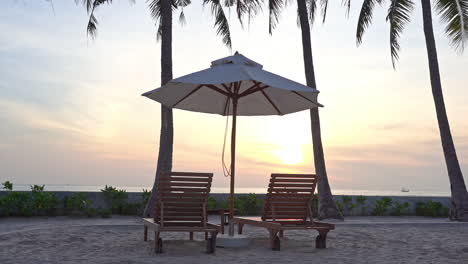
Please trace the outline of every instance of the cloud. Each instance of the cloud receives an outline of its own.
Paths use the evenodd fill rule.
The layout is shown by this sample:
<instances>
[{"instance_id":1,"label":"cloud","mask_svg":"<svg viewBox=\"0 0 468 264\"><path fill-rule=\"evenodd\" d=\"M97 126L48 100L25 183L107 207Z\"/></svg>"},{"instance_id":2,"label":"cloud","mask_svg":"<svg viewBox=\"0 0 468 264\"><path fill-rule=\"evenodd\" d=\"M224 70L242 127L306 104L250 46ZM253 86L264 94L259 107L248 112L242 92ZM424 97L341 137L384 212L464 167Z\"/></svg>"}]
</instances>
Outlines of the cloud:
<instances>
[{"instance_id":1,"label":"cloud","mask_svg":"<svg viewBox=\"0 0 468 264\"><path fill-rule=\"evenodd\" d=\"M381 125L378 125L374 127L378 130L399 130L406 129L410 127L411 127L409 123L401 122L396 122L394 123L389 123Z\"/></svg>"}]
</instances>

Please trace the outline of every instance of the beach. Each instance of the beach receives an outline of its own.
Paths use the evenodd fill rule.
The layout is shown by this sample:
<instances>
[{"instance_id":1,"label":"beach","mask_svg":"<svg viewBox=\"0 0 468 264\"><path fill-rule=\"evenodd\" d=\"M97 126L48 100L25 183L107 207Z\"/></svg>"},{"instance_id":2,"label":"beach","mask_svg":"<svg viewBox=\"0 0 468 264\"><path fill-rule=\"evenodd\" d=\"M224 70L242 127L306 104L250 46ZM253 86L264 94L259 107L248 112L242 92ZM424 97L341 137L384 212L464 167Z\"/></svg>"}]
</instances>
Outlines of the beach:
<instances>
[{"instance_id":1,"label":"beach","mask_svg":"<svg viewBox=\"0 0 468 264\"><path fill-rule=\"evenodd\" d=\"M287 231L281 245L281 251L271 251L268 247L268 239L266 230L248 226L244 227L244 233L252 239L251 247L237 249L217 248L216 253L212 255L205 254L205 242L202 234L197 234L194 241L189 241L187 233L164 233L162 237L164 241L164 253L158 255L153 252L154 241L144 242L141 217L114 216L110 218L76 218L64 217L6 218L0 219L0 263L160 263L349 263L468 263L468 223L451 222L443 218L405 217L349 217L343 222L336 222L336 229L329 233L327 241L327 249L314 249L316 231ZM213 223L218 218L211 217Z\"/></svg>"}]
</instances>

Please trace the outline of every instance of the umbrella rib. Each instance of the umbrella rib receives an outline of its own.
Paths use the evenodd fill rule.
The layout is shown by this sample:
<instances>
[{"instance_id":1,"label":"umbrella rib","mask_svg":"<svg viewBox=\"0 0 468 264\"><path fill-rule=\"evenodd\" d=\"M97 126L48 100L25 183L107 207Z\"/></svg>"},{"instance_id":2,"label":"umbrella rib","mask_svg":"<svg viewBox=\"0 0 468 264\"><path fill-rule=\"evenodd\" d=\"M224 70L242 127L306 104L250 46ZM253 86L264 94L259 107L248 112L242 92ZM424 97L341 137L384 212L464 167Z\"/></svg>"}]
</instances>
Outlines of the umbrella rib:
<instances>
[{"instance_id":1,"label":"umbrella rib","mask_svg":"<svg viewBox=\"0 0 468 264\"><path fill-rule=\"evenodd\" d=\"M240 96L244 96L242 95L244 94L259 86L261 83L259 82L253 81L254 83L254 85L253 85L240 94Z\"/></svg>"},{"instance_id":2,"label":"umbrella rib","mask_svg":"<svg viewBox=\"0 0 468 264\"><path fill-rule=\"evenodd\" d=\"M265 91L261 90L261 92L263 95L273 107L276 111L277 111L278 115L282 115L281 111L279 109L274 103L271 99L266 93Z\"/></svg>"},{"instance_id":3,"label":"umbrella rib","mask_svg":"<svg viewBox=\"0 0 468 264\"><path fill-rule=\"evenodd\" d=\"M324 106L320 104L311 100L298 92L294 91L291 92L293 93L310 102L320 107Z\"/></svg>"},{"instance_id":4,"label":"umbrella rib","mask_svg":"<svg viewBox=\"0 0 468 264\"><path fill-rule=\"evenodd\" d=\"M214 85L210 84L206 84L205 86L224 95L230 97L232 96L231 93L228 93L222 90Z\"/></svg>"},{"instance_id":5,"label":"umbrella rib","mask_svg":"<svg viewBox=\"0 0 468 264\"><path fill-rule=\"evenodd\" d=\"M198 86L182 98L173 105L172 108L173 108L178 104L187 98L200 89L205 85L200 85Z\"/></svg>"},{"instance_id":6,"label":"umbrella rib","mask_svg":"<svg viewBox=\"0 0 468 264\"><path fill-rule=\"evenodd\" d=\"M226 97L226 101L224 109L224 115L226 116L227 115L228 107L230 99L230 97Z\"/></svg>"},{"instance_id":7,"label":"umbrella rib","mask_svg":"<svg viewBox=\"0 0 468 264\"><path fill-rule=\"evenodd\" d=\"M223 83L222 85L228 93L232 93L232 92L230 88L231 87L229 87Z\"/></svg>"},{"instance_id":8,"label":"umbrella rib","mask_svg":"<svg viewBox=\"0 0 468 264\"><path fill-rule=\"evenodd\" d=\"M242 93L239 97L243 97L259 91L261 91L271 86L265 85L265 86L259 87L251 90L247 92Z\"/></svg>"}]
</instances>

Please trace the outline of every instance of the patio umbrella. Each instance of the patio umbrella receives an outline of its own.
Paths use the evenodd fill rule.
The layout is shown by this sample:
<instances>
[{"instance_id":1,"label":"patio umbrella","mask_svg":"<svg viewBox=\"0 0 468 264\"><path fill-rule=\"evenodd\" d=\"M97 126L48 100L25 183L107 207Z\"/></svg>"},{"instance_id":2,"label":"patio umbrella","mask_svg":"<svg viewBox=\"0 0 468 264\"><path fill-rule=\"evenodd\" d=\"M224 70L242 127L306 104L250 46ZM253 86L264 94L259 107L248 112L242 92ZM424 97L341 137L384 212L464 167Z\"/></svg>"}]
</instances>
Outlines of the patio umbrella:
<instances>
[{"instance_id":1,"label":"patio umbrella","mask_svg":"<svg viewBox=\"0 0 468 264\"><path fill-rule=\"evenodd\" d=\"M264 70L262 65L236 52L235 55L213 61L210 68L183 76L172 80L161 87L145 93L143 95L168 107L203 113L219 114L225 116L232 115L231 152L230 185L230 218L234 216L234 190L235 168L236 132L236 116L283 115L321 106L317 101L318 90L301 84Z\"/></svg>"}]
</instances>

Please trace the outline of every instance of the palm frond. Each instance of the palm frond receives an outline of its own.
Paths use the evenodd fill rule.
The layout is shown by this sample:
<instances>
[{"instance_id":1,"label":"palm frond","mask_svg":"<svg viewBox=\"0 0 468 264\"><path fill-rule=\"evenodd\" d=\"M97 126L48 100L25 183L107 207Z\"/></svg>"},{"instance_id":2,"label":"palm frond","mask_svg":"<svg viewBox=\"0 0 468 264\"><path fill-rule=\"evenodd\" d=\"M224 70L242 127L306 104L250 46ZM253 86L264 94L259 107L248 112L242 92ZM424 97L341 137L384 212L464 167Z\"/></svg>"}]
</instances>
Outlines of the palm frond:
<instances>
[{"instance_id":1,"label":"palm frond","mask_svg":"<svg viewBox=\"0 0 468 264\"><path fill-rule=\"evenodd\" d=\"M90 10L91 11L93 4L94 0L75 0L75 2L78 6L80 4L84 6L89 14Z\"/></svg>"},{"instance_id":2,"label":"palm frond","mask_svg":"<svg viewBox=\"0 0 468 264\"><path fill-rule=\"evenodd\" d=\"M228 21L226 17L220 1L221 0L203 0L203 5L210 5L211 7L211 12L212 14L215 18L215 22L214 27L215 25L217 35L221 36L222 38L223 43L231 49L232 45L230 30Z\"/></svg>"},{"instance_id":3,"label":"palm frond","mask_svg":"<svg viewBox=\"0 0 468 264\"><path fill-rule=\"evenodd\" d=\"M284 5L284 2L281 0L268 0L269 18L269 32L271 35L274 28L275 28L279 20L279 16L282 9Z\"/></svg>"},{"instance_id":4,"label":"palm frond","mask_svg":"<svg viewBox=\"0 0 468 264\"><path fill-rule=\"evenodd\" d=\"M351 0L342 0L343 7L344 5L346 9L346 17L349 18L349 16L351 5Z\"/></svg>"},{"instance_id":5,"label":"palm frond","mask_svg":"<svg viewBox=\"0 0 468 264\"><path fill-rule=\"evenodd\" d=\"M175 6L180 7L186 7L191 4L191 0L175 0Z\"/></svg>"},{"instance_id":6,"label":"palm frond","mask_svg":"<svg viewBox=\"0 0 468 264\"><path fill-rule=\"evenodd\" d=\"M99 6L105 3L110 4L112 3L112 0L94 0L92 3L91 9L89 9L88 5L93 0L83 0L83 2L86 1L86 6L89 14L89 18L87 26L87 33L90 37L94 39L96 37L97 31L97 27L98 23L97 19L94 14L94 13Z\"/></svg>"},{"instance_id":7,"label":"palm frond","mask_svg":"<svg viewBox=\"0 0 468 264\"><path fill-rule=\"evenodd\" d=\"M238 11L238 17L242 25L241 17L244 17L242 16L247 15L249 22L250 25L250 20L256 16L262 9L263 0L244 0L243 5L244 3L244 10L241 10L244 12L240 13Z\"/></svg>"},{"instance_id":8,"label":"palm frond","mask_svg":"<svg viewBox=\"0 0 468 264\"><path fill-rule=\"evenodd\" d=\"M98 21L94 13L99 6L106 3L108 4L112 4L112 0L74 0L77 5L81 4L82 5L86 8L88 15L89 13L89 18L87 26L87 34L93 38L95 38L97 33L97 29ZM135 0L128 0L132 3L135 3Z\"/></svg>"},{"instance_id":9,"label":"palm frond","mask_svg":"<svg viewBox=\"0 0 468 264\"><path fill-rule=\"evenodd\" d=\"M326 19L328 4L328 0L320 0L321 11L322 15L322 23L324 23Z\"/></svg>"},{"instance_id":10,"label":"palm frond","mask_svg":"<svg viewBox=\"0 0 468 264\"><path fill-rule=\"evenodd\" d=\"M156 24L159 23L159 22L161 18L161 1L159 0L149 0L147 1L149 10L152 17L156 22Z\"/></svg>"},{"instance_id":11,"label":"palm frond","mask_svg":"<svg viewBox=\"0 0 468 264\"><path fill-rule=\"evenodd\" d=\"M405 26L410 20L410 13L414 8L414 2L411 0L392 0L391 4L389 8L386 20L390 22L390 44L392 64L394 68L399 56L400 44L399 46L398 40Z\"/></svg>"},{"instance_id":12,"label":"palm frond","mask_svg":"<svg viewBox=\"0 0 468 264\"><path fill-rule=\"evenodd\" d=\"M159 22L160 24L161 14L161 0L147 0L149 10L151 15L154 20L157 26ZM173 11L177 10L180 6L182 8L187 6L191 4L191 0L172 0L172 11Z\"/></svg>"},{"instance_id":13,"label":"palm frond","mask_svg":"<svg viewBox=\"0 0 468 264\"><path fill-rule=\"evenodd\" d=\"M248 11L247 5L245 4L243 0L237 0L235 1L236 9L236 13L239 21L241 25L242 28L243 26L243 15L247 13Z\"/></svg>"},{"instance_id":14,"label":"palm frond","mask_svg":"<svg viewBox=\"0 0 468 264\"><path fill-rule=\"evenodd\" d=\"M306 4L309 16L309 21L312 26L315 20L317 5L316 0L306 0Z\"/></svg>"},{"instance_id":15,"label":"palm frond","mask_svg":"<svg viewBox=\"0 0 468 264\"><path fill-rule=\"evenodd\" d=\"M234 5L236 2L236 0L225 0L224 2L224 6L229 7L235 6Z\"/></svg>"},{"instance_id":16,"label":"palm frond","mask_svg":"<svg viewBox=\"0 0 468 264\"><path fill-rule=\"evenodd\" d=\"M54 5L53 0L46 0L44 1L49 2L53 13L55 16L55 9Z\"/></svg>"},{"instance_id":17,"label":"palm frond","mask_svg":"<svg viewBox=\"0 0 468 264\"><path fill-rule=\"evenodd\" d=\"M182 7L179 17L179 22L182 26L186 25L186 20L183 8Z\"/></svg>"},{"instance_id":18,"label":"palm frond","mask_svg":"<svg viewBox=\"0 0 468 264\"><path fill-rule=\"evenodd\" d=\"M156 36L156 40L159 41L161 40L162 36L162 23L159 23L157 26L158 28Z\"/></svg>"},{"instance_id":19,"label":"palm frond","mask_svg":"<svg viewBox=\"0 0 468 264\"><path fill-rule=\"evenodd\" d=\"M356 34L356 43L358 47L362 42L362 38L365 32L365 31L370 25L372 21L373 15L373 10L376 3L381 4L382 4L383 0L364 0L364 1L361 8L360 14L358 20Z\"/></svg>"},{"instance_id":20,"label":"palm frond","mask_svg":"<svg viewBox=\"0 0 468 264\"><path fill-rule=\"evenodd\" d=\"M87 32L88 36L89 36L93 39L95 39L97 32L97 28L98 22L94 14L91 14L88 21L87 28Z\"/></svg>"},{"instance_id":21,"label":"palm frond","mask_svg":"<svg viewBox=\"0 0 468 264\"><path fill-rule=\"evenodd\" d=\"M446 23L445 31L455 49L463 53L465 46L468 42L468 0L436 0L435 6L437 11L441 17L442 22Z\"/></svg>"}]
</instances>

